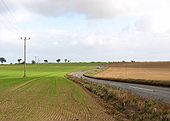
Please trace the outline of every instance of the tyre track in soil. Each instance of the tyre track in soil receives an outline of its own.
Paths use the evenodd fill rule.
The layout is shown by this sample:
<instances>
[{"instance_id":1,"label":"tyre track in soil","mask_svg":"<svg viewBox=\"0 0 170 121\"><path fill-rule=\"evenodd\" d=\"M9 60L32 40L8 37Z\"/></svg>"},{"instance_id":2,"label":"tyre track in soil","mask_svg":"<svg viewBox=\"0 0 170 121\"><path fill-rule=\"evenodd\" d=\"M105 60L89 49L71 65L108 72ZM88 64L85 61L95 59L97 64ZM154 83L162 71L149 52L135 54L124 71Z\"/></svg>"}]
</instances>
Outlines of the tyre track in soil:
<instances>
[{"instance_id":1,"label":"tyre track in soil","mask_svg":"<svg viewBox=\"0 0 170 121\"><path fill-rule=\"evenodd\" d=\"M81 93L86 96L83 98L83 102L80 101L75 98L71 87L58 85L55 82L55 90L57 93L57 95L51 93L50 85L51 81L50 79L37 78L39 79L33 79L18 85L14 87L7 92L3 94L5 100L0 102L0 120L3 121L18 121L22 120L29 121L37 121L35 120L44 121L74 121L78 120L83 121L112 121L114 120L110 115L106 114L103 108L88 94L80 87L76 84L76 88L81 91ZM62 88L59 87L61 86Z\"/></svg>"},{"instance_id":2,"label":"tyre track in soil","mask_svg":"<svg viewBox=\"0 0 170 121\"><path fill-rule=\"evenodd\" d=\"M95 102L93 98L90 97L92 96L87 95L87 98L92 98L88 100L90 101L86 101L89 103L83 103L85 104L81 103L81 105L83 105L84 112L88 112L84 114L89 114L85 116L87 116L86 120L104 120L102 121L108 120L109 121L109 120L113 121L113 118L110 119L106 117L108 116L105 115L105 113L103 109L101 111L100 108L101 108L99 104ZM82 89L80 86L78 87L81 89ZM83 90L84 92L84 89ZM100 116L101 115L103 116Z\"/></svg>"},{"instance_id":3,"label":"tyre track in soil","mask_svg":"<svg viewBox=\"0 0 170 121\"><path fill-rule=\"evenodd\" d=\"M61 93L59 93L63 95L61 99L59 99L63 101L64 99L65 101L69 100L69 102L65 102L70 104L67 104L67 108L63 111L63 115L67 116L69 120L75 120L80 118L76 115L81 115L83 114L84 121L85 120L89 119L90 116L88 115L90 115L87 109L83 107L82 106L79 101L76 100L71 93L67 93L71 91L72 90L67 89L69 90L64 89L58 89L62 92ZM64 103L60 103L63 105L64 105L64 106L60 106L62 107L66 107L65 106L65 104ZM64 92L62 91L64 90ZM68 98L65 98L66 97Z\"/></svg>"}]
</instances>

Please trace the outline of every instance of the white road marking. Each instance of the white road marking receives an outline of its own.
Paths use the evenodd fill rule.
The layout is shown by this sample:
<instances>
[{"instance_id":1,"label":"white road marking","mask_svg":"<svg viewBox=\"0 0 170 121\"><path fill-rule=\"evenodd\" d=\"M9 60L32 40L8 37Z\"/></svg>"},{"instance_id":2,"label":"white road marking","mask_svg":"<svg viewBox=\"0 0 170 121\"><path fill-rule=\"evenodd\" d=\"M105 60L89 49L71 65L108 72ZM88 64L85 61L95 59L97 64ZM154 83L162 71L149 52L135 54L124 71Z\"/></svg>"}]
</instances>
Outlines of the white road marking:
<instances>
[{"instance_id":1,"label":"white road marking","mask_svg":"<svg viewBox=\"0 0 170 121\"><path fill-rule=\"evenodd\" d=\"M114 86L122 87L122 85L120 84L111 84ZM108 84L109 84L109 83L108 82Z\"/></svg>"},{"instance_id":2,"label":"white road marking","mask_svg":"<svg viewBox=\"0 0 170 121\"><path fill-rule=\"evenodd\" d=\"M133 86L128 86L135 89L143 90L148 91L154 92L153 91L155 90L150 89L137 87Z\"/></svg>"},{"instance_id":3,"label":"white road marking","mask_svg":"<svg viewBox=\"0 0 170 121\"><path fill-rule=\"evenodd\" d=\"M95 79L89 78L83 76L82 73L81 73L76 74L75 72L74 76L77 76L79 78L83 78L95 83L104 84L104 85L106 84L107 85L116 86L120 88L130 90L134 92L138 92L141 91L141 93L135 93L142 96L150 97L155 99L159 99L160 101L160 99L164 102L168 103L169 105L170 101L170 88L166 87L168 88L153 86L149 89L148 90L149 86L147 89L147 86L143 88L141 87L146 85L140 85L140 84L135 86L135 84L131 85L133 84L122 83L120 82L104 81L99 79ZM142 94L142 89L143 91L145 94ZM152 96L150 95L151 93L152 95Z\"/></svg>"}]
</instances>

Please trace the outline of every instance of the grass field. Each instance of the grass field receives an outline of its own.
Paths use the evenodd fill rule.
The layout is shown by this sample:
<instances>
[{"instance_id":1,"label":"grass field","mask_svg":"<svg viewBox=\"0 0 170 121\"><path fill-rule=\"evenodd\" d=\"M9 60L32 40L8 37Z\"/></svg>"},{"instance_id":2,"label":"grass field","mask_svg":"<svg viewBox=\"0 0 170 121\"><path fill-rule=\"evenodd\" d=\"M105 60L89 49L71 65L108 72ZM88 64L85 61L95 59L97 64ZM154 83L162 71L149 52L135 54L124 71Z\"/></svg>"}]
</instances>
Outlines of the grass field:
<instances>
[{"instance_id":1,"label":"grass field","mask_svg":"<svg viewBox=\"0 0 170 121\"><path fill-rule=\"evenodd\" d=\"M64 75L67 73L75 71L91 69L96 67L96 64L85 64L53 64L31 65L27 66L28 77L25 80L23 77L23 65L0 65L0 120L3 121L54 121L52 120L61 121L67 121L82 120L80 121L94 120L98 121L103 120L113 120L111 116L105 113L105 109L98 104L86 91L73 82L65 78Z\"/></svg>"},{"instance_id":2,"label":"grass field","mask_svg":"<svg viewBox=\"0 0 170 121\"><path fill-rule=\"evenodd\" d=\"M140 62L136 63L114 63L110 64L108 68L105 70L98 73L92 76L99 78L114 80L121 81L131 82L148 84L152 84L164 86L170 86L170 62Z\"/></svg>"}]
</instances>

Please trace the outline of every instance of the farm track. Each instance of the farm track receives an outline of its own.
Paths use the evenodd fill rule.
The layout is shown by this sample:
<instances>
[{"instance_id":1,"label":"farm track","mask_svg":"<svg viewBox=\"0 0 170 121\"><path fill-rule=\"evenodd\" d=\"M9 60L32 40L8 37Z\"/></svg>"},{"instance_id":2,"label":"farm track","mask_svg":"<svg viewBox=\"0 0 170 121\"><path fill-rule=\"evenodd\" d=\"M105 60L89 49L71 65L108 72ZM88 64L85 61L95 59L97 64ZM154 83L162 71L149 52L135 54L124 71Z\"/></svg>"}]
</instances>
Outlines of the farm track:
<instances>
[{"instance_id":1,"label":"farm track","mask_svg":"<svg viewBox=\"0 0 170 121\"><path fill-rule=\"evenodd\" d=\"M69 80L65 80L71 85L67 85L61 81L59 81L59 78L51 77L49 78L43 77L41 78L37 78L28 80L25 82L20 83L14 86L7 87L0 96L0 120L3 121L38 121L78 121L76 120L85 121L114 121L113 117L107 114L106 115L106 110L97 103L94 98L93 98L88 94L80 87ZM74 91L80 91L79 95L75 95ZM62 78L64 77L59 77Z\"/></svg>"}]
</instances>

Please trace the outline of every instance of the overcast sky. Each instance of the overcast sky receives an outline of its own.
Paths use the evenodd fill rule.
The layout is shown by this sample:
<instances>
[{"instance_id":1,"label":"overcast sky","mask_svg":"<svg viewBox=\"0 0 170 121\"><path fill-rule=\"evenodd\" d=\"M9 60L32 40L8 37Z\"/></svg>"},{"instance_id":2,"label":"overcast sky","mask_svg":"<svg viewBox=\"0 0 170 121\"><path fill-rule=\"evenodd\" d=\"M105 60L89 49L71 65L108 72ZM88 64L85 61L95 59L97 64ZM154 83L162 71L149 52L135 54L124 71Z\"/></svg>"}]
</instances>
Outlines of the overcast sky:
<instances>
[{"instance_id":1,"label":"overcast sky","mask_svg":"<svg viewBox=\"0 0 170 121\"><path fill-rule=\"evenodd\" d=\"M170 0L4 0L4 2L1 0L0 3L0 56L5 57L8 62L16 62L17 59L23 57L23 41L19 39L21 36L31 37L31 40L27 41L28 47L28 61L31 61L36 55L42 60L47 59L51 61L54 61L59 58L63 59L67 58L73 61L115 61L126 60L149 61L165 61L170 60L170 6Z\"/></svg>"}]
</instances>

